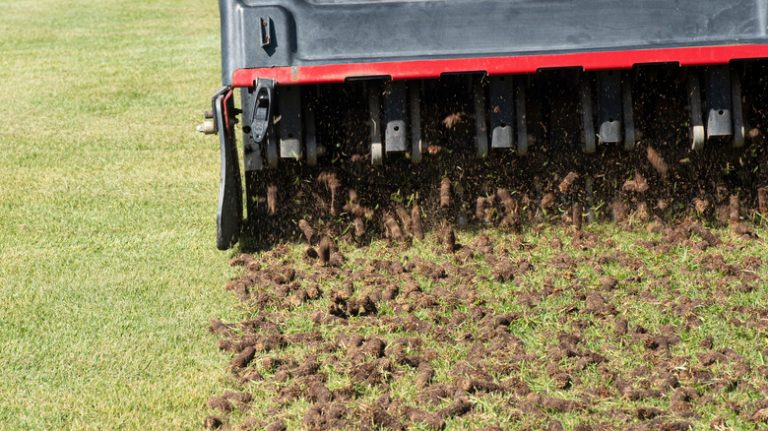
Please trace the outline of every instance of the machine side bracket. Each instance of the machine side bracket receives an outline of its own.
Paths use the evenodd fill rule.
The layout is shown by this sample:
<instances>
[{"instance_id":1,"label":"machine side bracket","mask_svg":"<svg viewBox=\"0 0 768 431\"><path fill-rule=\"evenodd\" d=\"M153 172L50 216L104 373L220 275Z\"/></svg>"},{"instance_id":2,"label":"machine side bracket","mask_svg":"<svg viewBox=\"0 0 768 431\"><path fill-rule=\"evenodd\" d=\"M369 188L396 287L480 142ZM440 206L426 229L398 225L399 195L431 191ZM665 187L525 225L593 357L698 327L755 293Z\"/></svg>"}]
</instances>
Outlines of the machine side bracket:
<instances>
[{"instance_id":1,"label":"machine side bracket","mask_svg":"<svg viewBox=\"0 0 768 431\"><path fill-rule=\"evenodd\" d=\"M223 250L231 248L239 239L243 213L242 190L242 183L235 139L234 121L232 117L235 113L232 88L224 87L213 96L213 118L220 141L220 151L221 165L219 197L217 211L217 226L216 241L218 249Z\"/></svg>"}]
</instances>

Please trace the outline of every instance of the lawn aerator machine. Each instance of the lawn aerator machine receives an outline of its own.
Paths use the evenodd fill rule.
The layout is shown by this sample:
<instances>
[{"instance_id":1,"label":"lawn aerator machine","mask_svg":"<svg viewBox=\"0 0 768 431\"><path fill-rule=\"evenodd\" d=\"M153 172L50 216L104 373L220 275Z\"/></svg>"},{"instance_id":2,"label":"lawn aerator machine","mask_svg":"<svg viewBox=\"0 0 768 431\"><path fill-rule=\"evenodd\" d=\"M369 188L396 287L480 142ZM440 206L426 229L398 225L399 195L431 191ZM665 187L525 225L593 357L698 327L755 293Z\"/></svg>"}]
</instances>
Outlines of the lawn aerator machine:
<instances>
[{"instance_id":1,"label":"lawn aerator machine","mask_svg":"<svg viewBox=\"0 0 768 431\"><path fill-rule=\"evenodd\" d=\"M356 175L362 180L378 171L386 173L380 184L424 171L433 158L450 159L466 153L482 161L501 160L494 169L526 171L528 160L538 160L539 172L546 172L546 160L565 153L598 159L585 169L597 178L605 157L632 159L634 153L646 154L642 141L665 127L675 135L674 145L686 159L705 152L743 152L751 143L751 125L764 121L757 107L764 89L765 65L760 59L768 58L768 0L220 0L223 87L213 96L212 107L199 131L220 136L221 182L218 210L217 247L227 250L238 241L245 215L257 231L267 217L287 218L270 202L271 184L285 180L285 188L295 187L301 174L333 167L341 172L352 170L350 163L366 164ZM235 136L242 132L245 178L243 182ZM445 138L449 130L466 133L465 146ZM531 185L532 196L546 191ZM282 201L302 203L288 194Z\"/></svg>"}]
</instances>

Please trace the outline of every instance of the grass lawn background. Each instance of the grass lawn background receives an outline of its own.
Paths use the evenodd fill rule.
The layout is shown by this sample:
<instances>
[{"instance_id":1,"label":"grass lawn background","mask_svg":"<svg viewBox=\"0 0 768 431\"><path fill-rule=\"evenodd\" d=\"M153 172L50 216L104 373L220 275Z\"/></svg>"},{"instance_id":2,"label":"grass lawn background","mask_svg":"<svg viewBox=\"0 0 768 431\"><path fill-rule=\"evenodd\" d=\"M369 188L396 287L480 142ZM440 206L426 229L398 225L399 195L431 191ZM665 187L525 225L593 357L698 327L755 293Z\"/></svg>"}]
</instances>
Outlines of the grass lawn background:
<instances>
[{"instance_id":1,"label":"grass lawn background","mask_svg":"<svg viewBox=\"0 0 768 431\"><path fill-rule=\"evenodd\" d=\"M206 413L205 400L222 389L226 357L217 353L215 338L206 331L209 318L234 312L234 299L221 288L231 271L226 263L229 254L215 251L215 209L218 186L218 139L195 135L194 126L220 81L217 2L194 0L71 1L71 0L4 1L0 5L0 289L0 429L197 429Z\"/></svg>"}]
</instances>

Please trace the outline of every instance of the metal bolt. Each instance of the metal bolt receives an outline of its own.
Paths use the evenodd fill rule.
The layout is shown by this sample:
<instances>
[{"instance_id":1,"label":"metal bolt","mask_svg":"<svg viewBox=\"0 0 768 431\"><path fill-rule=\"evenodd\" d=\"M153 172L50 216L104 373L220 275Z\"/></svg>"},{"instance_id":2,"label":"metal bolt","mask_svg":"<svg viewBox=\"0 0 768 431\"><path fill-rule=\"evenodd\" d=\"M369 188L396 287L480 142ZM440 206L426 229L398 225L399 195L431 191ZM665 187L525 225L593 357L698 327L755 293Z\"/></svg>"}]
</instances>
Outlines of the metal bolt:
<instances>
[{"instance_id":1,"label":"metal bolt","mask_svg":"<svg viewBox=\"0 0 768 431\"><path fill-rule=\"evenodd\" d=\"M197 132L202 133L207 135L216 134L216 130L214 122L211 120L207 120L202 123L198 125L197 126L196 128Z\"/></svg>"}]
</instances>

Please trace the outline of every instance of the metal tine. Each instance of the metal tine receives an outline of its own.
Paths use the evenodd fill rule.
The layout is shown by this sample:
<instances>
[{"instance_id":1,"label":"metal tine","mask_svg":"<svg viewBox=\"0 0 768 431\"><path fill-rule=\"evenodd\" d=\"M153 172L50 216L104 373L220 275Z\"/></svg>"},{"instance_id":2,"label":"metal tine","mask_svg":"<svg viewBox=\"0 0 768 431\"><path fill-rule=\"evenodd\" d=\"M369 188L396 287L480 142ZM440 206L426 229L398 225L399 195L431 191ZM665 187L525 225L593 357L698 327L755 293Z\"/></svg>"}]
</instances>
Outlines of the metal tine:
<instances>
[{"instance_id":1,"label":"metal tine","mask_svg":"<svg viewBox=\"0 0 768 431\"><path fill-rule=\"evenodd\" d=\"M264 168L264 163L262 155L262 145L256 143L253 139L251 134L245 134L244 139L245 142L244 147L244 170L247 172L262 171Z\"/></svg>"},{"instance_id":2,"label":"metal tine","mask_svg":"<svg viewBox=\"0 0 768 431\"><path fill-rule=\"evenodd\" d=\"M687 75L687 89L689 104L689 112L691 125L690 129L691 148L695 151L699 151L703 149L706 137L702 117L701 91L698 71L694 70L690 70Z\"/></svg>"},{"instance_id":3,"label":"metal tine","mask_svg":"<svg viewBox=\"0 0 768 431\"><path fill-rule=\"evenodd\" d=\"M317 166L318 146L316 128L316 115L315 111L317 108L314 98L309 93L309 89L305 89L304 106L304 128L305 132L304 137L306 161L307 165L312 166Z\"/></svg>"},{"instance_id":4,"label":"metal tine","mask_svg":"<svg viewBox=\"0 0 768 431\"><path fill-rule=\"evenodd\" d=\"M381 95L379 87L369 83L367 87L369 111L370 133L370 141L371 161L373 165L383 165L383 154L384 150L382 141L381 130Z\"/></svg>"},{"instance_id":5,"label":"metal tine","mask_svg":"<svg viewBox=\"0 0 768 431\"><path fill-rule=\"evenodd\" d=\"M489 92L490 96L489 100L490 114L491 140L491 148L511 148L513 141L513 126L515 119L514 79L512 77L498 76L492 76L490 80Z\"/></svg>"},{"instance_id":6,"label":"metal tine","mask_svg":"<svg viewBox=\"0 0 768 431\"><path fill-rule=\"evenodd\" d=\"M737 65L733 65L731 68L731 92L732 110L733 132L732 146L735 148L740 148L744 146L745 140L746 128L743 110L743 102L741 76Z\"/></svg>"},{"instance_id":7,"label":"metal tine","mask_svg":"<svg viewBox=\"0 0 768 431\"><path fill-rule=\"evenodd\" d=\"M593 104L591 84L587 75L582 73L579 80L579 90L581 114L582 140L582 149L584 153L591 154L596 151L596 139L594 125Z\"/></svg>"},{"instance_id":8,"label":"metal tine","mask_svg":"<svg viewBox=\"0 0 768 431\"><path fill-rule=\"evenodd\" d=\"M622 82L623 125L624 129L624 149L628 151L632 150L637 146L638 136L635 129L633 96L632 91L633 84L632 79L632 70L624 74Z\"/></svg>"},{"instance_id":9,"label":"metal tine","mask_svg":"<svg viewBox=\"0 0 768 431\"><path fill-rule=\"evenodd\" d=\"M597 89L597 112L599 128L597 133L600 143L609 143L613 144L620 143L624 140L622 125L623 109L621 75L619 71L612 70L610 71L601 71L596 73Z\"/></svg>"},{"instance_id":10,"label":"metal tine","mask_svg":"<svg viewBox=\"0 0 768 431\"><path fill-rule=\"evenodd\" d=\"M278 107L280 114L280 120L278 123L280 141L279 150L281 158L291 158L299 160L303 155L302 123L301 94L301 89L296 86L285 86L279 88L278 93L279 102Z\"/></svg>"},{"instance_id":11,"label":"metal tine","mask_svg":"<svg viewBox=\"0 0 768 431\"><path fill-rule=\"evenodd\" d=\"M424 145L421 132L421 83L415 81L408 84L410 114L411 150L411 162L414 164L418 164L421 162L424 149Z\"/></svg>"},{"instance_id":12,"label":"metal tine","mask_svg":"<svg viewBox=\"0 0 768 431\"><path fill-rule=\"evenodd\" d=\"M525 77L518 77L514 79L515 85L515 107L516 119L517 141L517 152L518 156L523 156L528 154L529 139L528 135L527 122L526 97L526 86L527 82Z\"/></svg>"},{"instance_id":13,"label":"metal tine","mask_svg":"<svg viewBox=\"0 0 768 431\"><path fill-rule=\"evenodd\" d=\"M406 140L407 130L406 112L407 96L406 82L402 81L390 81L385 82L384 97L383 96L384 105L384 117L386 122L384 143L386 152L405 152L407 148Z\"/></svg>"},{"instance_id":14,"label":"metal tine","mask_svg":"<svg viewBox=\"0 0 768 431\"><path fill-rule=\"evenodd\" d=\"M484 158L488 156L488 133L486 111L486 98L482 83L482 77L478 78L471 77L471 81L473 96L475 119L475 137L476 155L480 158Z\"/></svg>"},{"instance_id":15,"label":"metal tine","mask_svg":"<svg viewBox=\"0 0 768 431\"><path fill-rule=\"evenodd\" d=\"M732 112L733 103L732 100L732 90L730 69L728 65L720 65L705 68L706 84L706 106L707 110L706 125L707 140L715 137L722 138L732 137L733 133Z\"/></svg>"},{"instance_id":16,"label":"metal tine","mask_svg":"<svg viewBox=\"0 0 768 431\"><path fill-rule=\"evenodd\" d=\"M268 167L271 169L276 169L278 165L279 157L278 143L275 131L274 129L267 133L266 140L266 156Z\"/></svg>"}]
</instances>

